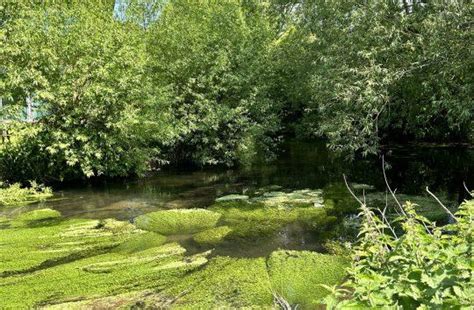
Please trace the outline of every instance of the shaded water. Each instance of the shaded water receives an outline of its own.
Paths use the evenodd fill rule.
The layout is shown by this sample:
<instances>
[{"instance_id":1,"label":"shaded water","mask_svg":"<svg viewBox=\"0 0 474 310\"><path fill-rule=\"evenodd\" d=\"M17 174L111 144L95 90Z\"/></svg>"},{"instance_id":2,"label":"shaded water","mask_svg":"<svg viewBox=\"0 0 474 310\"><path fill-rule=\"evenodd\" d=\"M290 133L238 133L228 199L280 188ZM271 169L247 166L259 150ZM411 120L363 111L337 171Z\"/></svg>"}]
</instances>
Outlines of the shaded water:
<instances>
[{"instance_id":1,"label":"shaded water","mask_svg":"<svg viewBox=\"0 0 474 310\"><path fill-rule=\"evenodd\" d=\"M92 218L113 218L132 221L136 216L152 211L175 208L204 208L212 204L218 196L235 193L249 193L263 187L278 185L286 190L344 188L342 175L346 174L351 182L369 184L381 191L385 190L380 158L375 156L350 162L337 157L325 148L322 142L291 142L284 145L277 160L269 163L261 162L237 169L170 169L158 172L152 176L143 179L108 182L100 185L81 185L57 190L53 200L22 208L10 209L8 213L16 213L36 208L54 208L67 217ZM397 189L397 193L421 195L427 185L433 191L454 202L462 201L466 194L462 184L464 180L470 188L474 188L474 150L463 148L444 148L406 147L387 149L385 156L388 178L392 187ZM269 239L258 241L225 242L217 247L216 253L237 256L256 256L265 255L278 248L321 250L322 236L306 231L296 224L287 226ZM178 241L192 253L203 249L186 236L171 236L169 241ZM325 190L323 198L334 200L336 204L341 200L341 195L347 195L346 191Z\"/></svg>"}]
</instances>

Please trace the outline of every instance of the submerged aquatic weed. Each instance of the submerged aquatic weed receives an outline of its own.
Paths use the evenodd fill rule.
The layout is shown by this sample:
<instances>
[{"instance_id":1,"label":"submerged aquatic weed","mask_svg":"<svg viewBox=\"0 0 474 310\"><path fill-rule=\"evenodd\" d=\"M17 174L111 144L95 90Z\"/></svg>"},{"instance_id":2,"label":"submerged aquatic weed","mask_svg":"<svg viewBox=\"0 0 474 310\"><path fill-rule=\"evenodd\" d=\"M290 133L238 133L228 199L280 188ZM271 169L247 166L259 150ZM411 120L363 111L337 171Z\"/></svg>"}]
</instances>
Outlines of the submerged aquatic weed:
<instances>
[{"instance_id":1,"label":"submerged aquatic weed","mask_svg":"<svg viewBox=\"0 0 474 310\"><path fill-rule=\"evenodd\" d=\"M230 195L223 196L216 199L216 202L230 201L239 200L248 200L249 198L249 196L245 195L234 194L230 194Z\"/></svg>"},{"instance_id":2,"label":"submerged aquatic weed","mask_svg":"<svg viewBox=\"0 0 474 310\"><path fill-rule=\"evenodd\" d=\"M22 187L19 183L15 183L11 185L7 186L0 182L0 206L16 206L30 204L38 201L42 201L53 196L51 188L40 185L33 181L30 183L30 187Z\"/></svg>"},{"instance_id":3,"label":"submerged aquatic weed","mask_svg":"<svg viewBox=\"0 0 474 310\"><path fill-rule=\"evenodd\" d=\"M215 203L209 209L222 214L222 222L233 230L230 234L230 237L249 238L257 238L267 236L281 229L290 223L297 222L307 226L309 229L318 230L322 229L326 225L334 220L334 217L328 217L324 208L316 208L311 204L294 204L291 206L270 206L260 202L234 201Z\"/></svg>"},{"instance_id":4,"label":"submerged aquatic weed","mask_svg":"<svg viewBox=\"0 0 474 310\"><path fill-rule=\"evenodd\" d=\"M39 224L43 224L47 221L56 220L61 218L61 215L59 211L54 210L47 208L43 209L39 209L23 213L19 215L12 221L12 225L17 227L21 226L25 226Z\"/></svg>"},{"instance_id":5,"label":"submerged aquatic weed","mask_svg":"<svg viewBox=\"0 0 474 310\"><path fill-rule=\"evenodd\" d=\"M305 309L314 309L320 302L320 300L330 292L320 285L335 285L341 282L345 274L345 269L349 264L349 260L340 256L328 255L306 251L293 251L281 250L272 253L267 262L268 267L273 290L292 305Z\"/></svg>"},{"instance_id":6,"label":"submerged aquatic weed","mask_svg":"<svg viewBox=\"0 0 474 310\"><path fill-rule=\"evenodd\" d=\"M432 197L425 195L410 195L399 193L396 196L400 203L403 204L410 202L416 205L416 212L431 221L439 223L446 224L449 218L447 214ZM374 192L366 195L366 201L368 206L382 207L387 205L389 211L393 210L397 207L395 201L389 196L387 200L387 193L381 192ZM457 207L457 201L451 200L442 195L439 197L445 206L447 206L453 213Z\"/></svg>"},{"instance_id":7,"label":"submerged aquatic weed","mask_svg":"<svg viewBox=\"0 0 474 310\"><path fill-rule=\"evenodd\" d=\"M193 238L197 243L205 245L216 245L222 241L232 230L232 229L227 226L220 226L203 231L194 235Z\"/></svg>"},{"instance_id":8,"label":"submerged aquatic weed","mask_svg":"<svg viewBox=\"0 0 474 310\"><path fill-rule=\"evenodd\" d=\"M208 262L209 251L185 257L186 250L176 243L166 243L166 237L153 232L145 232L128 223L114 220L97 220L63 219L44 226L19 226L0 230L1 268L2 285L0 289L0 299L5 308L30 308L56 305L60 308L81 308L98 305L102 302L131 308L137 302L144 305L180 308L237 308L254 307L271 309L273 300L272 291L280 291L279 281L280 273L289 279L295 279L289 271L280 266L277 273L274 255L269 259L268 270L265 258L234 258L217 256ZM221 226L197 233L194 237L205 242L214 242L230 232L231 227ZM313 280L313 273L303 268L304 272L296 279L301 282ZM45 219L49 216L33 214L23 215L23 219ZM306 264L301 262L298 266L294 264L287 268L297 269ZM147 289L154 289L154 294L143 294ZM20 221L15 219L7 221Z\"/></svg>"},{"instance_id":9,"label":"submerged aquatic weed","mask_svg":"<svg viewBox=\"0 0 474 310\"><path fill-rule=\"evenodd\" d=\"M96 298L143 290L151 288L160 289L176 281L192 270L196 269L207 261L203 255L190 256L184 257L185 250L175 242L133 253L124 253L116 252L97 255L48 268L26 275L2 278L2 286L0 290L0 299L4 308L34 308L51 304L57 304L80 299Z\"/></svg>"},{"instance_id":10,"label":"submerged aquatic weed","mask_svg":"<svg viewBox=\"0 0 474 310\"><path fill-rule=\"evenodd\" d=\"M227 309L246 308L266 308L270 309L272 305L272 297L270 283L264 258L243 258L215 257L209 261L205 268L188 275L181 280L173 285L162 293L163 298L168 299L176 299L173 308L178 309L218 309L223 308Z\"/></svg>"},{"instance_id":11,"label":"submerged aquatic weed","mask_svg":"<svg viewBox=\"0 0 474 310\"><path fill-rule=\"evenodd\" d=\"M154 247L160 246L166 242L166 237L156 233L152 232L147 232L145 233L136 235L128 239L115 248L114 247L114 252L129 253L133 253L145 250Z\"/></svg>"},{"instance_id":12,"label":"submerged aquatic weed","mask_svg":"<svg viewBox=\"0 0 474 310\"><path fill-rule=\"evenodd\" d=\"M49 209L37 210L23 214L13 219L5 219L7 229L0 229L1 262L0 271L3 283L0 287L0 301L8 298L5 308L30 308L54 305L70 308L95 307L102 302L119 307L133 307L134 303L165 308L273 308L273 291L300 306L314 305L315 301L309 298L301 283L306 284L336 268L343 269L338 257L325 255L334 258L333 265L313 263L311 252L284 251L299 259L286 258L290 263L286 268L279 250L267 258L234 258L217 256L208 262L209 251L185 257L186 250L177 243L166 243L166 235L181 234L194 234L193 239L199 244L216 245L224 240L232 242L233 237L245 238L262 237L278 231L295 222L302 223L314 231L323 227L332 221L332 217L327 215L325 208L315 207L314 202L302 203L298 200L291 203L276 204L250 200L233 200L216 203L209 210L197 209L159 211L139 216L134 224L108 219L103 220L63 219L57 211ZM303 294L287 294L294 288L303 287ZM316 283L333 285L328 276ZM280 286L284 277L291 286ZM314 292L321 288L309 285ZM154 290L151 295L143 293L150 289Z\"/></svg>"},{"instance_id":13,"label":"submerged aquatic weed","mask_svg":"<svg viewBox=\"0 0 474 310\"><path fill-rule=\"evenodd\" d=\"M154 212L139 216L135 220L135 225L139 228L144 230L157 232L164 235L195 233L210 228L215 227L221 215L218 213L203 209L176 209L172 210L167 210Z\"/></svg>"},{"instance_id":14,"label":"submerged aquatic weed","mask_svg":"<svg viewBox=\"0 0 474 310\"><path fill-rule=\"evenodd\" d=\"M297 204L304 204L313 205L313 207L323 207L323 199L321 190L316 190L304 189L302 190L297 190L290 192L276 191L263 193L263 195L256 197L252 198L252 201L259 202L264 204L268 206L285 206Z\"/></svg>"},{"instance_id":15,"label":"submerged aquatic weed","mask_svg":"<svg viewBox=\"0 0 474 310\"><path fill-rule=\"evenodd\" d=\"M9 227L0 230L0 262L0 275L4 276L12 274L24 273L60 264L77 259L99 254L113 248L127 239L135 235L144 233L130 224L113 220L108 221L122 225L127 225L119 232L114 232L105 226L99 227L99 220L90 220L74 219L62 220L57 217L57 211L47 209L29 212L8 221ZM54 216L53 221L49 221L50 216ZM31 218L35 225L31 225ZM38 218L44 219L38 222Z\"/></svg>"}]
</instances>

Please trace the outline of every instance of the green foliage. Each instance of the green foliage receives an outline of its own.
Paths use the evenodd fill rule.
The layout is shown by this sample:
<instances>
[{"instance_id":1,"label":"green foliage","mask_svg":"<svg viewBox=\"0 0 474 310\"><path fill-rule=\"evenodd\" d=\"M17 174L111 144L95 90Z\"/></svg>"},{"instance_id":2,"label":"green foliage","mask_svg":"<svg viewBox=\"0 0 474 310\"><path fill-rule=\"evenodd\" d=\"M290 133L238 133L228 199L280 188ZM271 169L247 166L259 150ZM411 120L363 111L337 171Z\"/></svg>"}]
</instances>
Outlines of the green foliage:
<instances>
[{"instance_id":1,"label":"green foliage","mask_svg":"<svg viewBox=\"0 0 474 310\"><path fill-rule=\"evenodd\" d=\"M288 251L281 250L272 253L267 262L272 285L274 291L292 305L297 306L303 309L313 309L321 303L320 299L327 295L329 291L320 285L335 285L340 283L343 279L345 275L345 268L349 265L348 260L342 257L322 254L305 251Z\"/></svg>"},{"instance_id":2,"label":"green foliage","mask_svg":"<svg viewBox=\"0 0 474 310\"><path fill-rule=\"evenodd\" d=\"M193 238L197 243L205 245L215 245L220 243L220 242L233 230L227 226L219 226L221 227L212 228L201 232L194 235Z\"/></svg>"},{"instance_id":3,"label":"green foliage","mask_svg":"<svg viewBox=\"0 0 474 310\"><path fill-rule=\"evenodd\" d=\"M143 74L145 63L144 45L140 40L140 32L132 25L115 21L110 10L98 5L87 3L41 5L24 3L13 18L7 20L2 30L3 49L0 54L3 82L0 86L2 97L17 105L22 105L30 97L44 113L41 124L33 125L36 129L15 142L5 144L0 155L0 169L5 178L10 180L27 178L54 180L68 178L99 176L124 176L145 171L148 162L158 149L151 144L162 139L171 140L173 135L170 128L167 111L164 106L161 114L153 113L148 100L147 80ZM159 106L153 104L153 110Z\"/></svg>"},{"instance_id":4,"label":"green foliage","mask_svg":"<svg viewBox=\"0 0 474 310\"><path fill-rule=\"evenodd\" d=\"M167 100L171 102L172 110L181 130L178 142L171 150L178 159L185 159L201 164L214 164L221 163L230 165L236 161L238 156L251 157L268 135L278 129L278 119L276 114L279 108L266 97L266 81L271 67L267 58L268 48L274 36L272 22L265 14L265 6L252 1L247 5L240 1L210 2L202 3L177 0L168 3L164 8L158 20L149 30L148 50L151 60L148 68L155 86L169 91Z\"/></svg>"},{"instance_id":5,"label":"green foliage","mask_svg":"<svg viewBox=\"0 0 474 310\"><path fill-rule=\"evenodd\" d=\"M472 32L469 27L473 7L471 3L458 2L442 3L415 3L409 8L404 8L402 1L382 1L368 2L360 0L336 2L314 0L304 2L296 13L301 15L299 29L310 43L302 43L308 60L308 66L312 66L311 91L311 102L304 111L305 122L313 133L327 135L331 148L346 151L360 150L366 153L376 152L381 139L395 138L399 135L420 139L440 141L466 138L473 119L472 90L472 59L468 42L472 41Z\"/></svg>"},{"instance_id":6,"label":"green foliage","mask_svg":"<svg viewBox=\"0 0 474 310\"><path fill-rule=\"evenodd\" d=\"M336 294L337 298L327 299L331 307L347 307L351 306L412 309L417 308L459 308L468 307L473 304L473 280L474 272L472 261L474 201L463 202L455 215L454 223L444 226L436 227L425 218L416 213L414 204L407 202L403 207L405 215L395 221L403 230L403 235L398 237L390 224L378 218L373 211L362 205L363 221L360 240L354 250L354 262L349 271L350 278Z\"/></svg>"},{"instance_id":7,"label":"green foliage","mask_svg":"<svg viewBox=\"0 0 474 310\"><path fill-rule=\"evenodd\" d=\"M472 59L468 42L473 41L470 27L473 5L465 2L435 3L417 2L405 9L402 1L333 1L309 0L195 2L183 0L120 0L114 13L110 1L65 3L51 3L6 0L2 2L0 13L0 91L5 107L0 109L0 117L15 120L24 119L25 102L32 102L40 117L34 122L19 125L1 122L0 129L8 127L12 140L0 146L0 175L10 182L30 180L53 181L104 176L109 177L138 175L163 164L189 162L200 165L250 163L257 153L264 153L269 160L284 133L306 137L325 136L332 149L350 152L361 151L365 154L377 152L380 144L398 137L434 141L472 141L473 108L472 101Z\"/></svg>"},{"instance_id":8,"label":"green foliage","mask_svg":"<svg viewBox=\"0 0 474 310\"><path fill-rule=\"evenodd\" d=\"M31 182L29 187L23 187L18 183L13 184L8 186L1 186L3 185L0 181L0 206L8 207L25 205L31 203L42 201L53 196L51 188L38 184L35 182Z\"/></svg>"},{"instance_id":9,"label":"green foliage","mask_svg":"<svg viewBox=\"0 0 474 310\"><path fill-rule=\"evenodd\" d=\"M144 230L157 232L164 235L183 234L194 233L214 227L222 215L218 213L203 209L172 209L174 210L157 211L140 216L135 219L135 225L139 228Z\"/></svg>"}]
</instances>

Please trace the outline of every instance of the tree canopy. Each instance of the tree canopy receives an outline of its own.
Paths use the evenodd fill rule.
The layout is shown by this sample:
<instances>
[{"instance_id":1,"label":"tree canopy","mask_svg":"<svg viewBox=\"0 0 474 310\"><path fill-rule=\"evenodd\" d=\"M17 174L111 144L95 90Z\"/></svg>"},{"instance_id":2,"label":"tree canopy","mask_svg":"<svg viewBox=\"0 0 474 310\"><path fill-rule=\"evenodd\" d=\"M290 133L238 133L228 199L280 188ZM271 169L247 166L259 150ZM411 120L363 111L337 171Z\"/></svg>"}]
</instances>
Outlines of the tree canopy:
<instances>
[{"instance_id":1,"label":"tree canopy","mask_svg":"<svg viewBox=\"0 0 474 310\"><path fill-rule=\"evenodd\" d=\"M404 2L330 1L310 0L228 1L136 0L71 2L57 3L8 0L0 3L0 92L4 105L0 112L3 118L16 119L13 115L30 100L40 109L42 117L35 123L8 123L11 139L0 147L0 170L3 178L19 180L36 179L55 180L102 176L122 176L138 174L167 162L204 165L215 164L231 165L249 161L258 152L271 156L282 137L324 137L331 148L346 154L366 154L379 152L380 145L394 141L473 141L472 70L472 4L468 2L430 3L422 1Z\"/></svg>"}]
</instances>

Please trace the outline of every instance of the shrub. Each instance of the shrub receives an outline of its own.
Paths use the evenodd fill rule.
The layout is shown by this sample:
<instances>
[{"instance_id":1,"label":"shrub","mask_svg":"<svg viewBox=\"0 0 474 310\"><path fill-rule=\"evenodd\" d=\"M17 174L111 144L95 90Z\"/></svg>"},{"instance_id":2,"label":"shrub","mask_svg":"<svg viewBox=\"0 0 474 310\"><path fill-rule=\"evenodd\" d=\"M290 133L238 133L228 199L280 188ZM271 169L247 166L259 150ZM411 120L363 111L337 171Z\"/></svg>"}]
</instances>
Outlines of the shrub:
<instances>
[{"instance_id":1,"label":"shrub","mask_svg":"<svg viewBox=\"0 0 474 310\"><path fill-rule=\"evenodd\" d=\"M40 185L35 182L31 182L30 187L23 187L18 183L13 184L9 186L1 187L2 183L0 183L0 206L13 206L24 205L35 202L44 200L52 196L52 192L51 188Z\"/></svg>"},{"instance_id":2,"label":"shrub","mask_svg":"<svg viewBox=\"0 0 474 310\"><path fill-rule=\"evenodd\" d=\"M401 207L402 216L391 222L384 217L378 218L373 210L362 205L360 214L363 218L361 237L353 252L354 260L349 272L350 279L340 288L335 290L335 294L327 300L329 308L340 308L354 306L362 307L422 309L435 308L459 308L468 307L474 303L474 296L472 292L474 271L472 261L474 200L463 202L453 217L454 223L445 226L437 227L415 211L415 205L409 202ZM392 227L395 223L401 227L403 235Z\"/></svg>"}]
</instances>

